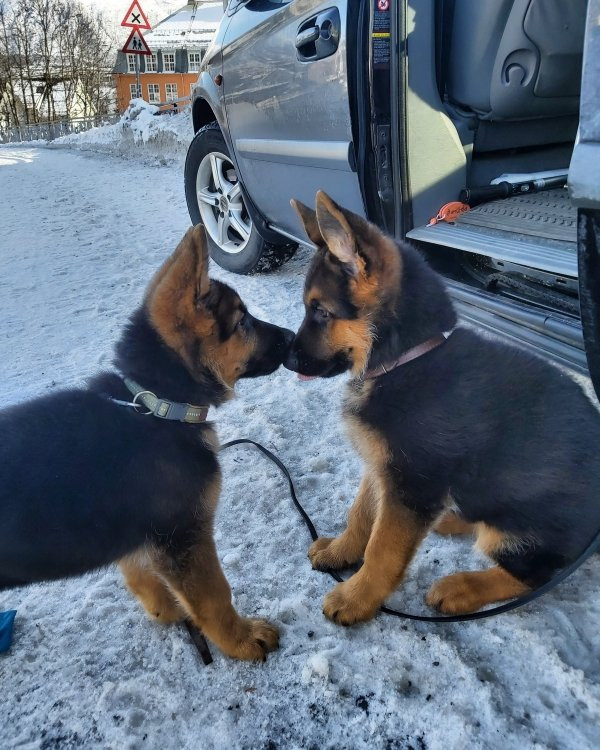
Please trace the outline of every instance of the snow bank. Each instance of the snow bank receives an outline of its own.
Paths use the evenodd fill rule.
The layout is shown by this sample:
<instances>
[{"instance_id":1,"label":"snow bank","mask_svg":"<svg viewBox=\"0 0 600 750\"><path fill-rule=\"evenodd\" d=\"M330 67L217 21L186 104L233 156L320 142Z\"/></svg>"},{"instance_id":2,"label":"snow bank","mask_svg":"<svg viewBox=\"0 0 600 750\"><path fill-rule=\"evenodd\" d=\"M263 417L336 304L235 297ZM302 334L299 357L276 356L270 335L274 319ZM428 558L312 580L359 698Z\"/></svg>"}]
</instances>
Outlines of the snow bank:
<instances>
[{"instance_id":1,"label":"snow bank","mask_svg":"<svg viewBox=\"0 0 600 750\"><path fill-rule=\"evenodd\" d=\"M66 147L112 154L120 156L132 156L156 160L164 164L173 161L183 161L193 134L190 106L175 114L159 114L159 108L146 102L142 99L134 99L117 123L96 127L81 133L67 135L53 141L50 147Z\"/></svg>"}]
</instances>

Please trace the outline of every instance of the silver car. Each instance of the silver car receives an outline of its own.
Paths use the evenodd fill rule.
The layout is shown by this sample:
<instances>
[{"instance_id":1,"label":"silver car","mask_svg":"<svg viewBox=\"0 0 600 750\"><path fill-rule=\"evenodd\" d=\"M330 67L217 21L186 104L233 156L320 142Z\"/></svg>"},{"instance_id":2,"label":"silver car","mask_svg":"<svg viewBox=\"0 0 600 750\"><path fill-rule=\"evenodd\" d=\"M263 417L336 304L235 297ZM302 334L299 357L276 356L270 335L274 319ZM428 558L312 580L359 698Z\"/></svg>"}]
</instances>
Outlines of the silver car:
<instances>
[{"instance_id":1,"label":"silver car","mask_svg":"<svg viewBox=\"0 0 600 750\"><path fill-rule=\"evenodd\" d=\"M446 278L462 318L534 349L576 370L587 372L586 344L592 372L600 368L600 261L600 197L599 34L600 0L529 0L344 0L230 0L213 44L207 52L193 96L194 137L185 164L186 197L192 221L205 223L214 260L231 271L246 273L280 264L307 240L289 201L293 196L310 205L321 188L347 208L370 219L397 239L411 239Z\"/></svg>"}]
</instances>

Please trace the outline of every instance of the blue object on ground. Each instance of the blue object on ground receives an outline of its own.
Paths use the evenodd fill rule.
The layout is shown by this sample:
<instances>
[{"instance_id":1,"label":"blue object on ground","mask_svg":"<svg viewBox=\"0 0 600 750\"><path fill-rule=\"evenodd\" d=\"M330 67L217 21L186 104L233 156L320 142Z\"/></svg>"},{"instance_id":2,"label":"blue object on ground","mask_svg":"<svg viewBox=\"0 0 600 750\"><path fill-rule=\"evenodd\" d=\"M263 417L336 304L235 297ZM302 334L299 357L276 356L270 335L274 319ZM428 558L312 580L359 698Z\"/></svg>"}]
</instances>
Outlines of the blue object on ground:
<instances>
[{"instance_id":1,"label":"blue object on ground","mask_svg":"<svg viewBox=\"0 0 600 750\"><path fill-rule=\"evenodd\" d=\"M3 653L9 650L11 644L12 638L13 624L16 613L16 610L12 610L5 612L0 612L0 653Z\"/></svg>"}]
</instances>

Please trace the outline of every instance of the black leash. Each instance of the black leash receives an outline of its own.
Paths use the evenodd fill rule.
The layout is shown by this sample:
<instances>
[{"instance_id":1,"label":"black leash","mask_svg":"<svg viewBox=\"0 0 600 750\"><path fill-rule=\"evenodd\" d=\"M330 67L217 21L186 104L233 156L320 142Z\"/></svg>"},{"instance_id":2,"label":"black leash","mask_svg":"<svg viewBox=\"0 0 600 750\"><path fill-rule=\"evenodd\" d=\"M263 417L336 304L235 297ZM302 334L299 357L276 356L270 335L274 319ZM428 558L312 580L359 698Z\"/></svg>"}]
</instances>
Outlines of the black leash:
<instances>
[{"instance_id":1,"label":"black leash","mask_svg":"<svg viewBox=\"0 0 600 750\"><path fill-rule=\"evenodd\" d=\"M577 559L549 581L533 591L504 604L484 610L466 614L445 616L445 615L431 616L408 613L383 606L379 610L386 614L406 619L425 622L461 622L477 620L508 612L523 606L537 599L557 586L583 564L587 558L600 549L600 532L598 532ZM260 444L250 439L236 439L222 445L221 450L242 444L253 445L275 464L287 479L292 500L307 528L313 541L319 537L311 519L297 498L294 483L286 466L277 456ZM336 571L328 570L329 575L335 580L342 583L344 579Z\"/></svg>"},{"instance_id":2,"label":"black leash","mask_svg":"<svg viewBox=\"0 0 600 750\"><path fill-rule=\"evenodd\" d=\"M201 630L194 625L188 618L183 623L204 665L207 666L213 662L213 658L210 651L209 646Z\"/></svg>"}]
</instances>

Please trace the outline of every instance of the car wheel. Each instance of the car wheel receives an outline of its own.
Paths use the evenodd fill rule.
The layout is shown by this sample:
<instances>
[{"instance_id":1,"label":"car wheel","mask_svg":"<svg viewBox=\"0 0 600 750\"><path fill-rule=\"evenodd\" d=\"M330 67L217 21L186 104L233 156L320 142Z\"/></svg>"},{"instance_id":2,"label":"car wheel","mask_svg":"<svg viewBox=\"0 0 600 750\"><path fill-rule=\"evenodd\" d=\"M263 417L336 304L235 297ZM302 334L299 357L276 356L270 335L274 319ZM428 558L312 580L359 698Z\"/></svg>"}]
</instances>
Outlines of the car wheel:
<instances>
[{"instance_id":1,"label":"car wheel","mask_svg":"<svg viewBox=\"0 0 600 750\"><path fill-rule=\"evenodd\" d=\"M297 245L284 244L278 245L265 241L258 232L248 211L238 178L224 138L217 123L213 122L200 129L196 134L188 150L185 166L185 190L188 209L193 225L201 223L205 226L211 257L226 270L241 274L269 270L279 266L293 255Z\"/></svg>"}]
</instances>

